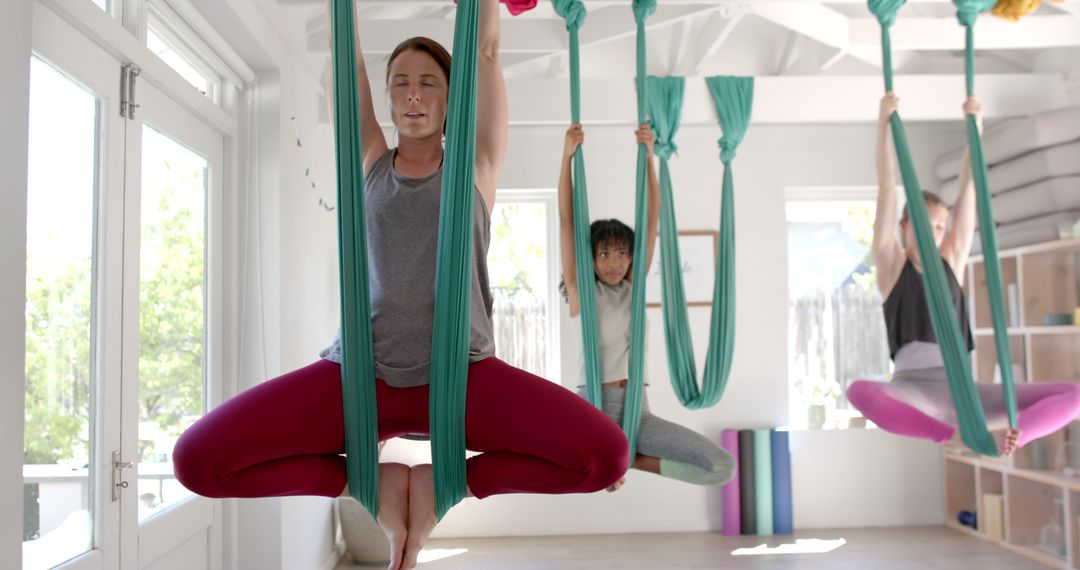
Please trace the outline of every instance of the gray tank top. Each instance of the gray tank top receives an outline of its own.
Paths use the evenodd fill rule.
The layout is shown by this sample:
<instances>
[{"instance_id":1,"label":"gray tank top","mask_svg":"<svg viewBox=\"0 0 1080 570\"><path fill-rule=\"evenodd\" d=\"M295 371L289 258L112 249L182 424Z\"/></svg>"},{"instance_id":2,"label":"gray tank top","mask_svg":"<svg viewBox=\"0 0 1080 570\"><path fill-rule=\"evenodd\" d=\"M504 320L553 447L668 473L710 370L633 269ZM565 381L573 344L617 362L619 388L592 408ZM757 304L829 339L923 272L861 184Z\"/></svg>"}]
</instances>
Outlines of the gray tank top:
<instances>
[{"instance_id":1,"label":"gray tank top","mask_svg":"<svg viewBox=\"0 0 1080 570\"><path fill-rule=\"evenodd\" d=\"M416 179L404 177L393 169L393 159L397 152L394 148L378 160L367 175L365 191L372 326L376 375L392 387L412 387L428 384L435 298L435 276L441 191L442 168L427 177ZM486 260L490 238L490 216L481 194L474 188L472 292L469 361L476 362L495 355L492 315L493 299L490 292ZM340 329L332 344L319 353L322 358L341 363Z\"/></svg>"}]
</instances>

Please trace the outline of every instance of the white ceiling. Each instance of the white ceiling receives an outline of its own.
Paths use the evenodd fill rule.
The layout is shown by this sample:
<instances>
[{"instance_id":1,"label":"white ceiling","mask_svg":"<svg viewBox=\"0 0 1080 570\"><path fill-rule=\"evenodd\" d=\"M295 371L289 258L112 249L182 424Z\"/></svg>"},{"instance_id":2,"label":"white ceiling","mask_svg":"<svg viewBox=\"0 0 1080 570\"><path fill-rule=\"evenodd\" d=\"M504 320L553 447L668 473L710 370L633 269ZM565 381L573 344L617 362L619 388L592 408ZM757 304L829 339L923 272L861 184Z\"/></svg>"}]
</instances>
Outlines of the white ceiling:
<instances>
[{"instance_id":1,"label":"white ceiling","mask_svg":"<svg viewBox=\"0 0 1080 570\"><path fill-rule=\"evenodd\" d=\"M773 77L881 76L880 28L862 0L658 0L658 11L648 20L649 74L687 76L733 74ZM1062 77L1062 92L1076 93L1080 73L1080 0L1045 5L1015 24L984 13L976 27L979 76L1040 77L1033 85L1043 85L1047 75ZM898 75L962 75L964 30L957 24L953 4L935 0L908 0L893 29L894 66ZM549 0L541 0L537 8L516 18L503 11L502 46L504 68L512 95L515 81L532 84L536 80L565 80L568 71L565 23L554 13ZM369 70L382 70L388 53L407 36L427 35L449 46L452 42L454 6L450 0L358 0L359 32ZM635 25L628 0L584 0L589 13L582 31L582 75L587 79L628 79L634 76ZM261 0L274 14L279 31L315 75L324 75L329 57L326 24L326 0ZM1061 101L1046 101L1047 108Z\"/></svg>"}]
</instances>

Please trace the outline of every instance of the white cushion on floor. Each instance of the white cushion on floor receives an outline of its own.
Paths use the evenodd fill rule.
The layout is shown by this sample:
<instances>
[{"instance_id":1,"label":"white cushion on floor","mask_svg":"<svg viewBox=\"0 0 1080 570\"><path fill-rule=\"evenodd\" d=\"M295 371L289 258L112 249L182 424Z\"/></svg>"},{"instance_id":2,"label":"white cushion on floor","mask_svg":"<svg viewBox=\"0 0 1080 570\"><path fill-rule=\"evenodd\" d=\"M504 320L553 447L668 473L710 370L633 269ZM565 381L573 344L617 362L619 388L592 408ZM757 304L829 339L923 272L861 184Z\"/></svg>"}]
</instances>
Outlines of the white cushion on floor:
<instances>
[{"instance_id":1,"label":"white cushion on floor","mask_svg":"<svg viewBox=\"0 0 1080 570\"><path fill-rule=\"evenodd\" d=\"M348 553L355 561L363 563L388 563L390 555L390 546L385 534L380 526L371 516L367 509L358 502L350 497L338 497L337 501L342 533Z\"/></svg>"}]
</instances>

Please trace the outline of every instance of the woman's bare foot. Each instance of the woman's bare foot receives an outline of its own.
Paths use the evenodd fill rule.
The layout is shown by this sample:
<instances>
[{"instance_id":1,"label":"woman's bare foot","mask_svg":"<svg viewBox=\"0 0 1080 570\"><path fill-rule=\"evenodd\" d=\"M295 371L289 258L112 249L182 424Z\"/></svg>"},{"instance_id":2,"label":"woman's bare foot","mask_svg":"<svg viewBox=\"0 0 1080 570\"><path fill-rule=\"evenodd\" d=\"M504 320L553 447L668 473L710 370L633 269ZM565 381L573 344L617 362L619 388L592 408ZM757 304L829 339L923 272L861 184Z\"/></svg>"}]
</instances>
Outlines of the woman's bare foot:
<instances>
[{"instance_id":1,"label":"woman's bare foot","mask_svg":"<svg viewBox=\"0 0 1080 570\"><path fill-rule=\"evenodd\" d=\"M605 490L608 492L614 492L618 490L625 484L626 480L625 476L624 476L610 486Z\"/></svg>"},{"instance_id":2,"label":"woman's bare foot","mask_svg":"<svg viewBox=\"0 0 1080 570\"><path fill-rule=\"evenodd\" d=\"M437 523L432 466L427 464L413 466L409 474L408 535L403 557L402 570L408 570L416 567L418 556Z\"/></svg>"},{"instance_id":3,"label":"woman's bare foot","mask_svg":"<svg viewBox=\"0 0 1080 570\"><path fill-rule=\"evenodd\" d=\"M390 543L390 563L386 570L399 570L406 567L402 564L408 536L408 521L410 482L410 467L399 463L381 463L379 473L379 505L378 522L383 529Z\"/></svg>"},{"instance_id":4,"label":"woman's bare foot","mask_svg":"<svg viewBox=\"0 0 1080 570\"><path fill-rule=\"evenodd\" d=\"M1011 428L994 432L995 439L998 443L999 453L1003 457L1011 454L1016 450L1019 436L1020 434L1019 430Z\"/></svg>"},{"instance_id":5,"label":"woman's bare foot","mask_svg":"<svg viewBox=\"0 0 1080 570\"><path fill-rule=\"evenodd\" d=\"M999 456L1007 456L1012 454L1017 448L1018 439L1020 434L1019 430L1010 428L992 431L992 435L997 445ZM961 452L967 452L967 448L961 437L960 430L956 429L950 439L945 444L953 447L954 450Z\"/></svg>"}]
</instances>

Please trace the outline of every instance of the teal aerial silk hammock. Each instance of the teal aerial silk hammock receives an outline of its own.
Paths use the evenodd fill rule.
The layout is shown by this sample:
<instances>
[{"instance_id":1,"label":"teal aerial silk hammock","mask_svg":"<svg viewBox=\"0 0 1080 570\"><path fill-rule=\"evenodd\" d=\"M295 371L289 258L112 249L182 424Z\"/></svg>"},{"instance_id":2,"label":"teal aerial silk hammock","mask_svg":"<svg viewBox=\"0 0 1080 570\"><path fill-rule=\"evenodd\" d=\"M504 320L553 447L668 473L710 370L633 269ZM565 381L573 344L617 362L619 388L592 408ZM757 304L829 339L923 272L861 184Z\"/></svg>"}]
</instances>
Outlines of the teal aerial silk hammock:
<instances>
[{"instance_id":1,"label":"teal aerial silk hammock","mask_svg":"<svg viewBox=\"0 0 1080 570\"><path fill-rule=\"evenodd\" d=\"M683 283L673 194L668 161L677 149L674 138L679 126L685 80L677 77L660 78L649 77L649 111L657 138L656 153L660 160L661 219L660 232L663 311L669 370L673 387L681 403L689 409L699 409L715 405L721 398L729 376L734 348L735 316L735 230L732 161L749 125L753 93L753 79L738 77L709 77L706 81L714 100L723 133L720 143L724 167L719 244L716 263L709 345L702 387L699 389Z\"/></svg>"},{"instance_id":2,"label":"teal aerial silk hammock","mask_svg":"<svg viewBox=\"0 0 1080 570\"><path fill-rule=\"evenodd\" d=\"M645 306L646 279L648 269L646 261L647 255L648 201L647 197L649 156L646 145L639 142L636 165L636 179L635 238L631 274L633 286L631 293L631 331L627 389L625 393L623 413L623 430L629 441L631 465L636 456L637 442L640 420L644 377L645 327L646 323ZM647 57L645 21L656 11L656 0L634 0L632 6L637 28L636 45L637 125L645 124L646 119L648 92L646 64Z\"/></svg>"},{"instance_id":3,"label":"teal aerial silk hammock","mask_svg":"<svg viewBox=\"0 0 1080 570\"><path fill-rule=\"evenodd\" d=\"M594 258L591 246L586 179L583 148L579 146L573 157L573 214L576 278L577 282L582 330L584 363L588 401L597 408L601 407L602 390L600 377L598 321L596 311ZM571 104L571 119L573 123L580 123L580 50L579 31L586 17L586 10L581 0L553 0L554 10L565 19L570 39L569 43Z\"/></svg>"},{"instance_id":4,"label":"teal aerial silk hammock","mask_svg":"<svg viewBox=\"0 0 1080 570\"><path fill-rule=\"evenodd\" d=\"M472 263L472 223L476 130L477 45L479 8L477 0L460 0L455 24L454 63L451 69L447 132L442 185L435 289L436 293L431 359L430 426L437 515L439 519L466 495L464 417L470 331L471 288L468 269ZM339 211L342 314L342 369L347 461L350 493L377 517L378 490L377 421L367 268L360 129L356 77L354 8L350 0L333 0L332 8L334 92Z\"/></svg>"},{"instance_id":5,"label":"teal aerial silk hammock","mask_svg":"<svg viewBox=\"0 0 1080 570\"><path fill-rule=\"evenodd\" d=\"M935 332L944 362L963 440L969 448L983 455L996 456L998 452L994 439L987 429L984 412L974 382L966 342L962 335L954 305L950 296L942 264L936 262L941 256L933 237L928 218L927 209L913 163L903 124L897 112L889 117L910 218L914 231L920 259L924 260L922 276ZM869 9L881 23L883 70L886 92L893 92L893 72L891 58L891 37L889 31L904 0L869 0ZM1010 424L1016 426L1015 399L1011 377L1003 376L1003 388L1008 404ZM989 225L982 225L982 234L993 234L992 218ZM991 305L1001 304L1001 294L990 298ZM999 353L999 357L1010 354L1007 350ZM985 253L996 256L996 249ZM969 117L969 128L975 120ZM973 160L976 151L972 148Z\"/></svg>"},{"instance_id":6,"label":"teal aerial silk hammock","mask_svg":"<svg viewBox=\"0 0 1080 570\"><path fill-rule=\"evenodd\" d=\"M337 157L339 248L341 307L342 382L346 436L346 460L350 493L376 518L378 502L378 432L369 286L367 275L367 249L360 119L356 68L354 4L351 0L333 0L331 7L333 87L335 141Z\"/></svg>"},{"instance_id":7,"label":"teal aerial silk hammock","mask_svg":"<svg viewBox=\"0 0 1080 570\"><path fill-rule=\"evenodd\" d=\"M1017 428L1017 406L1007 322L1003 300L1004 296L992 204L983 146L976 117L970 114L965 117L972 177L976 192L976 200L983 254L995 339L995 343L1002 380L1002 389L1011 428ZM968 0L953 0L958 9L958 18L966 31L965 54L965 75L966 92L969 97L974 96L974 25L979 12L993 9L997 0L982 0L975 2Z\"/></svg>"},{"instance_id":8,"label":"teal aerial silk hammock","mask_svg":"<svg viewBox=\"0 0 1080 570\"><path fill-rule=\"evenodd\" d=\"M574 216L576 270L581 318L587 394L588 399L595 407L601 408L602 388L599 371L598 334L595 295L595 274L593 253L591 248L583 149L579 147L573 158ZM635 239L634 258L631 276L633 282L640 284L632 289L630 356L627 387L624 400L623 430L628 438L631 464L636 454L636 445L640 416L643 383L645 324L644 308L646 239ZM571 122L580 123L580 54L579 31L587 13L581 0L552 0L555 11L565 19L570 38ZM646 92L645 75L646 48L644 23L656 8L656 0L634 0L632 7L637 25L637 48L638 124L644 124ZM643 143L638 147L635 226L640 237L640 230L647 227L647 149Z\"/></svg>"}]
</instances>

